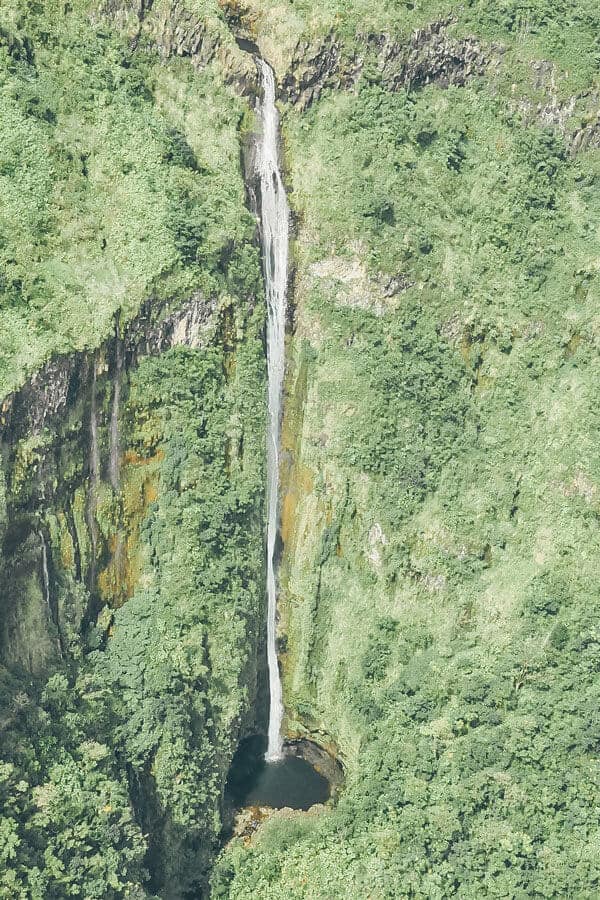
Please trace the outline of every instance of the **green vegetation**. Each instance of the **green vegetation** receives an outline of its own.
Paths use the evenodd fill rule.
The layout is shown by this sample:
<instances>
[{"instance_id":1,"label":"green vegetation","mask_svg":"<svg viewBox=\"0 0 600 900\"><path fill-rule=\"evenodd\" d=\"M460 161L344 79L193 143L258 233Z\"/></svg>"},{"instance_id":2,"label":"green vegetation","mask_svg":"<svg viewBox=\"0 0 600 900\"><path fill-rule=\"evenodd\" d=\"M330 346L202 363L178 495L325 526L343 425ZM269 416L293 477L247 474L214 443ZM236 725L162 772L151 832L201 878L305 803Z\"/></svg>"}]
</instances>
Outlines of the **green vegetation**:
<instances>
[{"instance_id":1,"label":"green vegetation","mask_svg":"<svg viewBox=\"0 0 600 900\"><path fill-rule=\"evenodd\" d=\"M235 372L227 378L220 346L203 351L177 348L157 358L146 358L132 378L123 431L132 468L151 468L159 458L157 487L144 518L136 550L144 562L131 599L122 608L102 610L81 649L65 674L52 674L45 685L18 672L2 675L3 746L1 831L3 860L0 896L36 898L150 896L182 896L186 891L203 889L220 832L219 800L229 761L255 693L258 624L262 620L263 372L260 310L246 320L236 313L236 331L246 337L235 356ZM57 571L57 587L68 595L84 588L72 582L67 555L65 568ZM133 477L126 469L123 500ZM122 539L126 521L116 531Z\"/></svg>"},{"instance_id":2,"label":"green vegetation","mask_svg":"<svg viewBox=\"0 0 600 900\"><path fill-rule=\"evenodd\" d=\"M450 35L460 37L473 35L485 44L495 43L513 80L523 82L519 87L528 91L534 80L523 64L531 61L552 60L559 68L558 77L552 84L553 92L565 96L588 88L597 78L600 55L598 36L600 12L594 0L558 0L469 0L458 8L451 0L325 0L317 4L312 0L247 0L246 5L231 1L230 6L247 8L246 19L256 32L266 55L284 72L299 41L308 39L317 45L328 33L340 37L345 53L357 51L364 58L365 35L382 32L405 42L414 30L442 21L450 23Z\"/></svg>"},{"instance_id":3,"label":"green vegetation","mask_svg":"<svg viewBox=\"0 0 600 900\"><path fill-rule=\"evenodd\" d=\"M97 346L110 331L115 312L120 309L128 320L146 297L183 298L199 287L208 293L223 288L224 272L249 229L243 212L244 190L239 171L238 127L244 114L242 104L226 89L215 67L194 74L189 65L161 66L151 41L142 39L133 53L130 42L106 21L92 28L88 3L24 3L6 0L0 20L0 189L3 199L0 217L0 327L3 337L0 353L0 395L6 395L53 353ZM174 110L168 87L176 78L181 102Z\"/></svg>"},{"instance_id":4,"label":"green vegetation","mask_svg":"<svg viewBox=\"0 0 600 900\"><path fill-rule=\"evenodd\" d=\"M0 216L0 396L17 387L51 355L93 348L73 377L68 405L37 434L20 434L22 411L4 440L2 504L0 723L0 898L43 900L197 895L204 891L221 829L220 800L229 762L254 702L257 653L263 602L264 387L263 316L259 257L240 170L240 136L251 120L247 108L225 84L216 63L198 72L185 60L160 60L150 37L139 36L136 47L86 3L7 3L0 17L0 175L3 200ZM205 298L210 320L186 345L149 358L142 328L161 328L161 315L174 314L193 297ZM150 322L130 334L140 364L117 370L113 337L149 298L155 301ZM117 377L121 379L118 422L120 490L112 487L108 464ZM89 473L94 451L98 456L98 482ZM61 389L58 375L41 402Z\"/></svg>"},{"instance_id":5,"label":"green vegetation","mask_svg":"<svg viewBox=\"0 0 600 900\"><path fill-rule=\"evenodd\" d=\"M158 893L176 897L205 881L220 828L218 808L224 777L253 694L262 605L262 453L264 415L260 390L263 372L261 342L250 337L237 359L235 380L228 386L224 379L221 347L204 353L182 349L143 363L131 388L132 447L145 456L162 447L166 456L160 470L160 492L142 528L142 553L148 560L135 595L115 613L106 650L95 655L93 672L111 710L111 733L138 778L138 807L146 813Z\"/></svg>"},{"instance_id":6,"label":"green vegetation","mask_svg":"<svg viewBox=\"0 0 600 900\"><path fill-rule=\"evenodd\" d=\"M3 761L0 767L0 792L2 811L0 819L0 895L4 898L62 898L68 896L83 896L93 898L128 896L141 898L148 895L138 886L144 879L145 842L132 814L127 789L120 775L112 749L90 736L98 733L97 704L90 698L75 698L64 675L58 674L50 678L38 703L23 690L22 682L2 673L3 739Z\"/></svg>"},{"instance_id":7,"label":"green vegetation","mask_svg":"<svg viewBox=\"0 0 600 900\"><path fill-rule=\"evenodd\" d=\"M234 842L214 872L214 895L235 898L596 897L600 889L596 808L600 799L597 702L599 521L596 382L599 374L596 347L599 154L594 150L572 159L556 131L524 126L503 97L483 82L391 94L368 69L356 95L330 93L306 113L286 112L285 136L293 199L299 213L297 331L290 350L289 405L301 430L291 450L297 455L285 479L285 532L282 609L287 640L284 664L289 729L336 743L347 768L347 787L337 806L318 819L274 817L249 847ZM548 41L548 23L539 29L538 48Z\"/></svg>"},{"instance_id":8,"label":"green vegetation","mask_svg":"<svg viewBox=\"0 0 600 900\"><path fill-rule=\"evenodd\" d=\"M143 23L130 2L5 0L0 17L0 397L5 397L53 355L86 349L66 410L39 433L6 436L1 488L0 898L194 898L205 896L281 900L328 898L594 898L600 895L597 559L599 554L598 353L600 151L571 148L572 132L594 121L600 51L597 3L473 0L460 8L444 0L186 2L146 4ZM295 216L295 332L289 340L282 484L281 642L288 731L337 748L348 778L339 802L319 816L273 816L249 843L234 839L218 858L223 780L239 737L252 729L263 614L264 350L259 260L240 170L240 145L252 122L249 106L231 87L246 71L226 22L240 22L283 76L300 40L337 42L343 64L359 51L365 63L355 91L326 91L308 111L283 110L285 154ZM459 85L390 89L369 33L407 42L412 31L452 15L444 41L474 36L491 68ZM120 379L118 490L107 473L117 370L114 337L150 298L170 316L193 296L206 298L211 320L194 344L147 356L143 336ZM98 483L90 476L92 389L99 461ZM189 49L200 32L207 46Z\"/></svg>"}]
</instances>

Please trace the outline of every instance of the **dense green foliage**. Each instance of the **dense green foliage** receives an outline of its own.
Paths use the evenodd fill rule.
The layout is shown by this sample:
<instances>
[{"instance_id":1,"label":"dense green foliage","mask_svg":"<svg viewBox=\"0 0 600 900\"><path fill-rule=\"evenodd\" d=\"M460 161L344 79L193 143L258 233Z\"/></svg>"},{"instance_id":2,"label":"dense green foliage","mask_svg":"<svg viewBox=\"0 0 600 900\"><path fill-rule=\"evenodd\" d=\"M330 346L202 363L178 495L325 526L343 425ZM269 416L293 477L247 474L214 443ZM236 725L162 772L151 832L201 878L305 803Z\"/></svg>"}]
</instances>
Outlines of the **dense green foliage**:
<instances>
[{"instance_id":1,"label":"dense green foliage","mask_svg":"<svg viewBox=\"0 0 600 900\"><path fill-rule=\"evenodd\" d=\"M235 380L228 388L224 377L221 347L204 354L183 350L143 363L132 387L131 402L134 418L131 446L147 453L149 439L165 450L159 499L151 508L141 535L143 551L151 562L134 597L115 613L107 649L96 656L95 673L110 700L114 739L137 774L142 808L150 806L148 820L158 889L166 896L176 896L204 882L221 826L217 811L224 777L243 718L252 699L262 603L262 427L264 418L260 392L263 372L260 342L249 339L238 355Z\"/></svg>"},{"instance_id":2,"label":"dense green foliage","mask_svg":"<svg viewBox=\"0 0 600 900\"><path fill-rule=\"evenodd\" d=\"M239 149L246 108L223 82L215 64L197 73L187 61L161 61L149 38L136 43L93 13L90 3L8 3L0 12L0 327L0 393L3 397L52 354L101 346L87 367L60 417L50 417L42 434L4 435L5 464L2 476L0 584L3 616L0 703L0 896L7 899L178 897L203 893L221 827L220 798L230 759L254 698L263 591L262 533L264 416L261 281L254 220L246 208ZM111 335L137 312L142 300L152 297L171 315L193 295L204 298L213 318L193 343L150 358L140 336L139 365L117 371ZM118 415L119 488L109 478L111 417ZM98 455L98 480L89 474L94 452Z\"/></svg>"},{"instance_id":3,"label":"dense green foliage","mask_svg":"<svg viewBox=\"0 0 600 900\"><path fill-rule=\"evenodd\" d=\"M369 70L355 95L331 93L304 114L286 113L286 146L298 219L297 333L291 352L288 405L298 427L288 488L295 504L285 523L282 609L288 638L284 662L289 729L329 735L348 767L346 790L336 807L320 818L273 818L250 848L234 843L214 872L215 895L234 898L595 897L600 891L597 814L600 792L598 761L598 477L597 345L599 162L597 150L571 157L557 131L524 125L503 95L480 81L458 88L389 93ZM514 28L500 6L473 3L464 14L485 17L495 37ZM533 3L530 19L538 47L548 47L554 10ZM576 13L587 35L580 62L584 67L596 10L579 3Z\"/></svg>"},{"instance_id":4,"label":"dense green foliage","mask_svg":"<svg viewBox=\"0 0 600 900\"><path fill-rule=\"evenodd\" d=\"M600 204L598 151L571 152L570 134L588 121L600 60L598 7L592 1L472 0L460 8L446 0L287 1L148 3L144 28L129 3L6 1L0 13L0 395L4 396L54 353L97 347L149 297L170 300L170 311L196 291L213 300L215 313L201 350L179 346L135 366L121 379L119 490L106 477L115 365L106 344L94 359L100 462L99 484L88 476L90 397L76 397L57 431L23 438L2 478L2 609L23 618L0 674L0 898L38 899L202 896L210 877L215 898L596 898L599 894L598 544L599 502L597 314ZM199 16L226 46L226 17L243 22L282 75L299 41L338 37L343 61L360 51L366 62L355 92L328 92L306 112L284 110L285 152L296 217L295 333L290 340L284 429L281 599L287 729L337 746L348 779L338 803L319 816L274 816L250 844L233 840L210 875L220 837L222 784L238 737L250 724L263 613L262 537L264 369L258 257L239 166L240 135L247 126L247 107L223 81L222 61L201 65L159 55L156 42L168 16ZM448 40L475 35L491 69L461 86L389 90L366 34L388 32L394 41L449 15ZM45 595L42 551L49 556L52 599Z\"/></svg>"},{"instance_id":5,"label":"dense green foliage","mask_svg":"<svg viewBox=\"0 0 600 900\"><path fill-rule=\"evenodd\" d=\"M236 129L243 109L210 68L195 77L187 67L176 67L179 101L175 111L169 91L173 75L159 65L155 50L141 42L133 53L127 38L104 22L101 27L91 27L87 3L27 3L4 1L0 18L0 190L3 198L0 216L0 393L4 395L53 352L98 345L109 331L115 311L121 308L128 319L147 296L183 297L198 286L209 292L222 287L228 260L247 233ZM186 112L193 114L193 124L185 120Z\"/></svg>"},{"instance_id":6,"label":"dense green foliage","mask_svg":"<svg viewBox=\"0 0 600 900\"><path fill-rule=\"evenodd\" d=\"M204 351L177 348L161 356L144 360L132 379L123 432L138 468L150 467L160 458L157 488L147 509L137 549L144 562L137 590L121 609L102 611L83 648L89 650L67 674L52 675L44 688L29 679L3 674L2 831L3 866L0 897L147 897L148 867L152 874L151 887L165 897L203 888L220 830L219 805L224 778L253 694L262 604L262 526L264 405L261 312L256 310L244 327L245 341L230 361L233 373L227 378L221 346ZM127 505L127 471L122 502Z\"/></svg>"},{"instance_id":7,"label":"dense green foliage","mask_svg":"<svg viewBox=\"0 0 600 900\"><path fill-rule=\"evenodd\" d=\"M133 817L128 794L111 747L99 741L98 702L91 696L75 696L64 675L52 676L38 701L24 691L21 681L2 673L1 700L3 710L2 751L3 761L0 765L0 896L4 898L34 898L40 900L78 896L97 898L128 896L141 898L148 895L138 886L145 880L144 859L146 847L139 827Z\"/></svg>"},{"instance_id":8,"label":"dense green foliage","mask_svg":"<svg viewBox=\"0 0 600 900\"><path fill-rule=\"evenodd\" d=\"M451 23L451 34L459 37L474 35L485 43L494 43L501 48L506 69L512 76L510 84L520 80L519 89L527 93L533 88L535 80L523 62L553 59L560 68L560 74L552 86L558 95L564 96L586 89L597 76L600 59L600 13L596 0L558 0L468 0L458 8L452 0L324 0L316 5L313 0L246 0L261 42L277 64L285 65L299 40L311 39L317 42L330 32L342 36L345 50L363 55L365 35L383 32L404 41L416 29L441 21Z\"/></svg>"}]
</instances>

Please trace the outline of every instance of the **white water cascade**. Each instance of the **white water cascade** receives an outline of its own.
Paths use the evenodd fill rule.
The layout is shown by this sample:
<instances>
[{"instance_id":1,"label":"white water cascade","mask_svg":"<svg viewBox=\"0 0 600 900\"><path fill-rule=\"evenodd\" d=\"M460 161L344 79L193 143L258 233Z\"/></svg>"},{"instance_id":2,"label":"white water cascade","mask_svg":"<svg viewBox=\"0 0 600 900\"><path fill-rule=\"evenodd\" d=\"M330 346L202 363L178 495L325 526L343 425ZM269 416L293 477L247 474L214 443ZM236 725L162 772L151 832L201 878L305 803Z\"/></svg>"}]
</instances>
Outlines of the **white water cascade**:
<instances>
[{"instance_id":1,"label":"white water cascade","mask_svg":"<svg viewBox=\"0 0 600 900\"><path fill-rule=\"evenodd\" d=\"M288 268L289 209L278 163L279 118L275 102L275 82L273 70L262 59L256 59L262 81L263 97L259 110L262 126L262 134L257 144L256 171L260 181L260 217L267 309L268 415L267 455L267 654L270 696L267 761L275 761L282 757L281 723L283 716L282 689L278 663L276 641L277 593L275 565L275 548L278 522L279 460L279 443L285 356L285 329Z\"/></svg>"},{"instance_id":2,"label":"white water cascade","mask_svg":"<svg viewBox=\"0 0 600 900\"><path fill-rule=\"evenodd\" d=\"M44 597L48 612L51 619L53 618L50 597L50 585L48 563L48 558L46 541L43 532L40 530L39 535L42 552L42 567L43 589Z\"/></svg>"}]
</instances>

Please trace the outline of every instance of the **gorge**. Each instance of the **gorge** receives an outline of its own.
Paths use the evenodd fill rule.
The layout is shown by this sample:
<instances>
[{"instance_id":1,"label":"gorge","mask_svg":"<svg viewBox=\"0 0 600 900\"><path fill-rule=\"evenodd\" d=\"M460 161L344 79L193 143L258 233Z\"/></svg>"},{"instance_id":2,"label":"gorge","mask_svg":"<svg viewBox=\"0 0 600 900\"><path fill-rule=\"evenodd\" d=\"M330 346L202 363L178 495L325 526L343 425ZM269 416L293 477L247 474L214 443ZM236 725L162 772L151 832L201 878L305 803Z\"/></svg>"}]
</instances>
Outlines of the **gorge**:
<instances>
[{"instance_id":1,"label":"gorge","mask_svg":"<svg viewBox=\"0 0 600 900\"><path fill-rule=\"evenodd\" d=\"M593 3L495 2L290 0L3 0L0 26L0 898L106 900L303 900L479 897L594 898L600 893L598 854L599 462L597 447L599 236L598 11Z\"/></svg>"}]
</instances>

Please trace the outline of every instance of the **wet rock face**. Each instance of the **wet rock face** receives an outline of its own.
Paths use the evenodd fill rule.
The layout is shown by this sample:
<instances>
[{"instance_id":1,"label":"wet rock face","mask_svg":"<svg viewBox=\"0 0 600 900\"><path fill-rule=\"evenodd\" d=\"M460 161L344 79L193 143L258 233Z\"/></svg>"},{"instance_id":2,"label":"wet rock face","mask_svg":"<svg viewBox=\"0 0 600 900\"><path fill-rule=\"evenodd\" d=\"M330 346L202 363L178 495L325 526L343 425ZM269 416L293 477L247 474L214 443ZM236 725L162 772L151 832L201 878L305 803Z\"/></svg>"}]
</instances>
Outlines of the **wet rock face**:
<instances>
[{"instance_id":1,"label":"wet rock face","mask_svg":"<svg viewBox=\"0 0 600 900\"><path fill-rule=\"evenodd\" d=\"M73 579L95 590L97 567L106 563L123 545L111 547L107 534L100 529L96 515L102 481L117 490L119 482L119 398L127 394L129 375L145 356L154 356L181 344L193 348L205 346L214 336L218 320L217 302L197 292L180 307L148 300L135 318L95 350L73 352L51 359L18 390L4 400L0 408L0 445L2 464L0 487L7 507L0 510L0 646L3 661L38 674L59 663L69 636L79 632L87 608L84 588L65 588L65 578ZM62 575L58 581L53 574L56 558Z\"/></svg>"},{"instance_id":2,"label":"wet rock face","mask_svg":"<svg viewBox=\"0 0 600 900\"><path fill-rule=\"evenodd\" d=\"M110 18L120 27L127 27L142 22L146 13L152 6L153 0L100 0L97 6L97 16ZM93 13L91 18L97 18Z\"/></svg>"},{"instance_id":3,"label":"wet rock face","mask_svg":"<svg viewBox=\"0 0 600 900\"><path fill-rule=\"evenodd\" d=\"M0 425L3 433L21 436L25 434L38 436L43 430L47 421L62 411L66 407L72 378L81 365L81 354L76 353L71 355L52 360L32 376L23 388L6 399L3 404Z\"/></svg>"},{"instance_id":4,"label":"wet rock face","mask_svg":"<svg viewBox=\"0 0 600 900\"><path fill-rule=\"evenodd\" d=\"M126 361L129 366L144 356L155 355L177 345L185 345L195 348L201 346L203 332L209 327L216 309L214 298L207 298L196 292L184 306L170 313L164 314L164 308L157 313L156 303L150 300L145 303L139 313L126 328L124 335Z\"/></svg>"},{"instance_id":5,"label":"wet rock face","mask_svg":"<svg viewBox=\"0 0 600 900\"><path fill-rule=\"evenodd\" d=\"M307 762L320 774L327 779L334 795L340 790L344 783L344 771L336 756L313 741L306 738L297 738L286 742L286 753L303 759Z\"/></svg>"},{"instance_id":6,"label":"wet rock face","mask_svg":"<svg viewBox=\"0 0 600 900\"><path fill-rule=\"evenodd\" d=\"M52 425L77 397L89 391L93 367L93 352L75 352L49 361L18 390L4 400L0 409L0 442L13 444L27 436L37 436ZM123 336L126 369L132 367L144 356L155 355L178 345L197 347L202 345L204 332L209 328L216 310L215 300L196 293L182 307L170 312L166 311L165 304L159 305L155 301L147 300L139 313L125 328Z\"/></svg>"},{"instance_id":7,"label":"wet rock face","mask_svg":"<svg viewBox=\"0 0 600 900\"><path fill-rule=\"evenodd\" d=\"M210 33L204 19L186 9L176 0L172 0L169 12L160 23L160 29L157 34L159 50L166 56L191 56L200 65L206 65L213 57L218 44L218 40L214 33Z\"/></svg>"}]
</instances>

